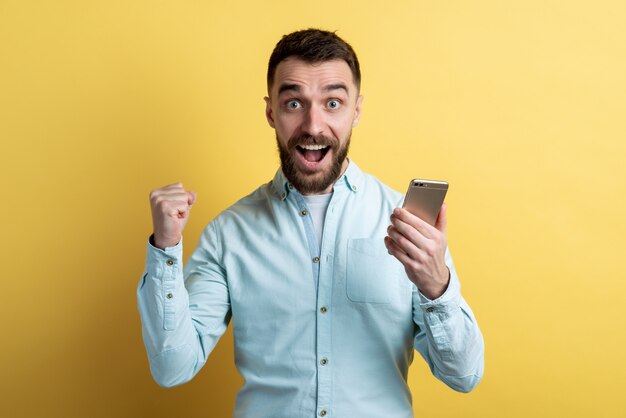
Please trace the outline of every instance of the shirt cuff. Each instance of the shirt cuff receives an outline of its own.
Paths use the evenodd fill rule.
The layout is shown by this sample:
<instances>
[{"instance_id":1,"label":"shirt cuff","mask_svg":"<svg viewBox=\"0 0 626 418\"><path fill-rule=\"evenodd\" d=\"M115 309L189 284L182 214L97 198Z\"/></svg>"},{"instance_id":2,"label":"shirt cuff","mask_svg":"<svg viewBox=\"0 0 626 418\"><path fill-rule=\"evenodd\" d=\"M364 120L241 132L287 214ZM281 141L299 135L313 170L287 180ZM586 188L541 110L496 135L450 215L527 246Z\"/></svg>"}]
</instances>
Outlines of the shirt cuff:
<instances>
[{"instance_id":1,"label":"shirt cuff","mask_svg":"<svg viewBox=\"0 0 626 418\"><path fill-rule=\"evenodd\" d=\"M153 235L151 235L148 241L146 256L146 271L155 277L163 277L163 275L170 276L173 269L175 274L178 269L182 270L182 264L183 246L182 239L174 246L161 249L154 246Z\"/></svg>"},{"instance_id":2,"label":"shirt cuff","mask_svg":"<svg viewBox=\"0 0 626 418\"><path fill-rule=\"evenodd\" d=\"M152 236L148 241L147 247L146 264L146 286L159 301L162 310L163 322L163 326L165 330L175 330L177 322L177 314L181 309L177 307L177 302L180 298L179 306L183 301L181 289L183 289L182 248L182 240L176 245L172 247L168 247L162 250L153 245Z\"/></svg>"},{"instance_id":3,"label":"shirt cuff","mask_svg":"<svg viewBox=\"0 0 626 418\"><path fill-rule=\"evenodd\" d=\"M181 247L182 249L182 237L181 240L175 246L167 247L163 250L155 246L154 238L154 234L151 234L148 241L150 247L154 248L153 249L167 252L172 250L173 249Z\"/></svg>"},{"instance_id":4,"label":"shirt cuff","mask_svg":"<svg viewBox=\"0 0 626 418\"><path fill-rule=\"evenodd\" d=\"M443 294L436 299L432 300L423 295L418 288L418 293L420 301L420 307L425 310L428 310L428 308L433 308L437 306L446 305L456 302L460 296L460 284L455 272L450 268L450 279L447 288Z\"/></svg>"}]
</instances>

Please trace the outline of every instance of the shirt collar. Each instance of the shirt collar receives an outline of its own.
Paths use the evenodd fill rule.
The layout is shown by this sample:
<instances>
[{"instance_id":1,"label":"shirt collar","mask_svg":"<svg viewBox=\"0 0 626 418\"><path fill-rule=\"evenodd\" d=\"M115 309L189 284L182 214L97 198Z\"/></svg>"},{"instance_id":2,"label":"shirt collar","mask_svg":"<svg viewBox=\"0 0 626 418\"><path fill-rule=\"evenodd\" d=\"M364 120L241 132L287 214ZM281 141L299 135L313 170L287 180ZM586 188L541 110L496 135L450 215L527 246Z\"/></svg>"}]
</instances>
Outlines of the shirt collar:
<instances>
[{"instance_id":1,"label":"shirt collar","mask_svg":"<svg viewBox=\"0 0 626 418\"><path fill-rule=\"evenodd\" d=\"M348 166L345 171L335 183L334 182L333 192L341 191L345 189L354 193L358 193L362 186L364 181L364 172L350 159L348 159ZM296 191L295 187L289 182L280 168L279 167L271 183L272 188L275 194L280 200L284 200L288 197L290 193Z\"/></svg>"}]
</instances>

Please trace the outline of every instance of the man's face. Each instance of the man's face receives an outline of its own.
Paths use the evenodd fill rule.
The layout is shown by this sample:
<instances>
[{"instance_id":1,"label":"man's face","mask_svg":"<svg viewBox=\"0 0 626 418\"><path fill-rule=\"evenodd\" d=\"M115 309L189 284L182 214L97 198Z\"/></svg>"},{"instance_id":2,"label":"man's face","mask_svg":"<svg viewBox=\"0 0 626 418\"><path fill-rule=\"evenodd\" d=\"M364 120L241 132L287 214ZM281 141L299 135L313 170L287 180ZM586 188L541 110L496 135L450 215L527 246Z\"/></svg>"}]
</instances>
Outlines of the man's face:
<instances>
[{"instance_id":1,"label":"man's face","mask_svg":"<svg viewBox=\"0 0 626 418\"><path fill-rule=\"evenodd\" d=\"M356 125L359 119L362 99L359 95L348 64L342 60L335 60L312 64L290 57L280 62L276 69L273 86L266 100L266 116L271 127L275 129L283 172L296 189L305 195L331 193L333 184L345 170L348 164L347 155L352 127Z\"/></svg>"}]
</instances>

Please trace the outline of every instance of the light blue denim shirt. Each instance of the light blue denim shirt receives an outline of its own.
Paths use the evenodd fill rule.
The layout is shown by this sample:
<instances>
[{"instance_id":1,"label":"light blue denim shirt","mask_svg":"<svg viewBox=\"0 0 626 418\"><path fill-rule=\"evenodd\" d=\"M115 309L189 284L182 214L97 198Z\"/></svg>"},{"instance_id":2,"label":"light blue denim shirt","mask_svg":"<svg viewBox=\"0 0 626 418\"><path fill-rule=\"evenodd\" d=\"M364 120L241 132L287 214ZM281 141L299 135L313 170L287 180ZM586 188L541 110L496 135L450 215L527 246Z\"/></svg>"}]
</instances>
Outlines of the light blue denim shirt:
<instances>
[{"instance_id":1,"label":"light blue denim shirt","mask_svg":"<svg viewBox=\"0 0 626 418\"><path fill-rule=\"evenodd\" d=\"M427 362L435 376L457 391L470 391L483 375L483 339L471 310L460 294L460 284L448 251L445 258L452 275L447 291L435 301L427 300L408 279L402 265L387 252L383 242L393 209L403 197L351 163L335 185L327 213L320 248L305 201L279 170L274 179L224 211L207 225L191 258L183 267L182 243L161 251L148 243L146 269L138 287L138 301L151 371L156 381L163 386L179 385L189 380L200 370L232 318L236 365L245 382L238 395L234 415L242 418L349 417L397 418L413 416L407 373L415 348Z\"/></svg>"}]
</instances>

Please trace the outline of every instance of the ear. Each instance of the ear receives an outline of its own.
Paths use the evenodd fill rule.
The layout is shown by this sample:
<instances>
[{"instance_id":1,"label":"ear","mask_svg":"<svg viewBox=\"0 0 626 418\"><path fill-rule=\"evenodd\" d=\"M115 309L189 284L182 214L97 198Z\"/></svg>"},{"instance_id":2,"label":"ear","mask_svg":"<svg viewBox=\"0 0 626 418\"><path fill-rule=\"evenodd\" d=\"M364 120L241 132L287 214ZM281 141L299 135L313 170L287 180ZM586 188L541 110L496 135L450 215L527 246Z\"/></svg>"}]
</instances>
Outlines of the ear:
<instances>
[{"instance_id":1,"label":"ear","mask_svg":"<svg viewBox=\"0 0 626 418\"><path fill-rule=\"evenodd\" d=\"M267 120L269 124L272 128L275 128L274 120L272 112L271 103L271 101L269 97L264 97L265 102L266 104L266 108L265 112Z\"/></svg>"},{"instance_id":2,"label":"ear","mask_svg":"<svg viewBox=\"0 0 626 418\"><path fill-rule=\"evenodd\" d=\"M362 102L363 100L363 96L359 95L356 103L354 116L352 124L352 127L358 126L357 125L360 119Z\"/></svg>"}]
</instances>

